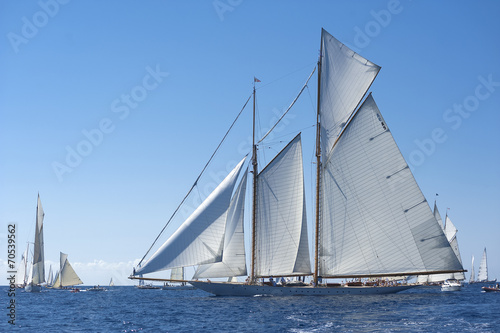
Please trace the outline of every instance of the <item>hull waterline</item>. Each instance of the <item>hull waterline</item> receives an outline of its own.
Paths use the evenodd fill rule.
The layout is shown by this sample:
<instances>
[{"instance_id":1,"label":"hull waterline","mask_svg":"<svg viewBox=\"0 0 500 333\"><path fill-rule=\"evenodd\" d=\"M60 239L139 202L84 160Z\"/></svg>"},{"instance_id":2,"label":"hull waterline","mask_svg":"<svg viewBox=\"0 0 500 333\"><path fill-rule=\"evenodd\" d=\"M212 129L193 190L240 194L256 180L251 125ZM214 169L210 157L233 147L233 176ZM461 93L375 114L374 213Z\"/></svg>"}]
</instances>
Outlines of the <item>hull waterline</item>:
<instances>
[{"instance_id":1,"label":"hull waterline","mask_svg":"<svg viewBox=\"0 0 500 333\"><path fill-rule=\"evenodd\" d=\"M255 285L250 285L239 283L215 282L195 281L191 281L190 284L197 288L218 296L255 296L259 295L268 296L291 296L295 295L312 296L341 295L366 295L391 294L406 290L415 287L414 285L407 285L380 287L370 286L328 287L324 287L302 286L298 287Z\"/></svg>"}]
</instances>

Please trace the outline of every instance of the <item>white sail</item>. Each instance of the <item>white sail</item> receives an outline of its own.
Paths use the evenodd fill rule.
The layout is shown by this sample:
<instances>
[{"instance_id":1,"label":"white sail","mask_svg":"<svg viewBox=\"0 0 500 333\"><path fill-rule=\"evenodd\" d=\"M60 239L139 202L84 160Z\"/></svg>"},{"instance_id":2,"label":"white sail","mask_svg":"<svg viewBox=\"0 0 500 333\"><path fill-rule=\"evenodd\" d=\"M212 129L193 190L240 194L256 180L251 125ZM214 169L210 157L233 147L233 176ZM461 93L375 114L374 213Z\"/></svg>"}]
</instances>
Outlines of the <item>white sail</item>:
<instances>
[{"instance_id":1,"label":"white sail","mask_svg":"<svg viewBox=\"0 0 500 333\"><path fill-rule=\"evenodd\" d=\"M60 267L59 274L53 286L55 288L62 288L62 287L78 285L83 283L78 276L72 267L67 258L68 255L61 252L60 255Z\"/></svg>"},{"instance_id":2,"label":"white sail","mask_svg":"<svg viewBox=\"0 0 500 333\"><path fill-rule=\"evenodd\" d=\"M29 243L26 249L23 253L21 257L21 259L17 266L16 283L17 286L24 286L26 285L28 273L27 269L28 263Z\"/></svg>"},{"instance_id":3,"label":"white sail","mask_svg":"<svg viewBox=\"0 0 500 333\"><path fill-rule=\"evenodd\" d=\"M52 286L51 284L50 287L55 287L57 283L60 283L58 282L59 278L59 270L57 270L53 280Z\"/></svg>"},{"instance_id":4,"label":"white sail","mask_svg":"<svg viewBox=\"0 0 500 333\"><path fill-rule=\"evenodd\" d=\"M33 266L31 278L31 283L37 285L41 284L45 282L44 251L43 228L44 213L39 194L38 196L37 209L36 222L35 235L32 265Z\"/></svg>"},{"instance_id":5,"label":"white sail","mask_svg":"<svg viewBox=\"0 0 500 333\"><path fill-rule=\"evenodd\" d=\"M50 266L49 269L47 277L47 285L49 286L53 284L53 277L52 266Z\"/></svg>"},{"instance_id":6,"label":"white sail","mask_svg":"<svg viewBox=\"0 0 500 333\"><path fill-rule=\"evenodd\" d=\"M217 262L221 260L222 255L226 217L231 198L232 192L242 166L245 160L245 157L219 185L187 219L183 223L175 232L145 264L137 270L137 274L145 274L177 267L181 267L198 265Z\"/></svg>"},{"instance_id":7,"label":"white sail","mask_svg":"<svg viewBox=\"0 0 500 333\"><path fill-rule=\"evenodd\" d=\"M321 43L322 54L321 79L321 93L320 104L322 151L324 157L328 157L338 136L344 127L348 119L367 91L380 70L380 67L359 55L340 42L324 30L322 30Z\"/></svg>"},{"instance_id":8,"label":"white sail","mask_svg":"<svg viewBox=\"0 0 500 333\"><path fill-rule=\"evenodd\" d=\"M433 213L436 219L436 220L442 229L444 230L443 222L438 209L435 201L434 204L434 208Z\"/></svg>"},{"instance_id":9,"label":"white sail","mask_svg":"<svg viewBox=\"0 0 500 333\"><path fill-rule=\"evenodd\" d=\"M445 219L445 233L451 247L460 263L462 265L462 261L460 253L458 244L457 235L458 230L457 229L451 221L451 220L448 215L447 215ZM465 276L463 272L455 272L457 273L453 273L453 278L460 281L461 280L465 280Z\"/></svg>"},{"instance_id":10,"label":"white sail","mask_svg":"<svg viewBox=\"0 0 500 333\"><path fill-rule=\"evenodd\" d=\"M481 261L479 266L478 275L478 281L476 282L483 282L488 281L487 259L487 257L486 248L484 248L484 250Z\"/></svg>"},{"instance_id":11,"label":"white sail","mask_svg":"<svg viewBox=\"0 0 500 333\"><path fill-rule=\"evenodd\" d=\"M370 94L358 111L340 138L329 159L323 162L321 197L320 252L319 256L320 276L362 276L385 275L450 271L463 269L432 213L410 170L399 150L378 108Z\"/></svg>"},{"instance_id":12,"label":"white sail","mask_svg":"<svg viewBox=\"0 0 500 333\"><path fill-rule=\"evenodd\" d=\"M212 278L234 276L241 276L247 274L245 253L244 236L244 214L245 198L247 178L247 172L246 170L233 197L228 211L224 235L224 249L222 255L221 261L215 263L203 265L199 265L197 270L192 279L203 278Z\"/></svg>"},{"instance_id":13,"label":"white sail","mask_svg":"<svg viewBox=\"0 0 500 333\"><path fill-rule=\"evenodd\" d=\"M475 282L475 278L474 263L474 256L472 256L471 271L469 282L469 283L473 283Z\"/></svg>"},{"instance_id":14,"label":"white sail","mask_svg":"<svg viewBox=\"0 0 500 333\"><path fill-rule=\"evenodd\" d=\"M109 284L110 288L111 287L115 286L113 279L114 278L111 278Z\"/></svg>"},{"instance_id":15,"label":"white sail","mask_svg":"<svg viewBox=\"0 0 500 333\"><path fill-rule=\"evenodd\" d=\"M300 133L261 171L257 178L256 249L256 276L273 276L307 274L311 273L307 234L307 230L302 153Z\"/></svg>"},{"instance_id":16,"label":"white sail","mask_svg":"<svg viewBox=\"0 0 500 333\"><path fill-rule=\"evenodd\" d=\"M171 274L170 279L175 280L183 280L184 278L184 268L182 267L176 267L178 268L174 268L171 270Z\"/></svg>"}]
</instances>

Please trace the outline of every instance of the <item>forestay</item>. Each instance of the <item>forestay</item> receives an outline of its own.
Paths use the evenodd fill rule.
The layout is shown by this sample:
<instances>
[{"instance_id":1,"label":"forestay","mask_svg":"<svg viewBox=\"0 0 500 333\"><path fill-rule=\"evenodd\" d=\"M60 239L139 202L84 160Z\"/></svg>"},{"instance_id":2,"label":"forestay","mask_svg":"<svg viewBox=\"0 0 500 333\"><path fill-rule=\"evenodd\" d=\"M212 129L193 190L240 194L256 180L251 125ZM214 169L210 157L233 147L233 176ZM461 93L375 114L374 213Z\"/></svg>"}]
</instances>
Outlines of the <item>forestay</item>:
<instances>
[{"instance_id":1,"label":"forestay","mask_svg":"<svg viewBox=\"0 0 500 333\"><path fill-rule=\"evenodd\" d=\"M321 197L321 220L320 233L319 274L323 276L369 276L439 271L458 271L463 269L431 211L410 170L399 150L384 120L373 99L370 94L355 115L336 145L329 159L323 162Z\"/></svg>"},{"instance_id":2,"label":"forestay","mask_svg":"<svg viewBox=\"0 0 500 333\"><path fill-rule=\"evenodd\" d=\"M142 267L137 270L137 274L145 274L177 267L182 267L213 263L221 260L223 247L225 225L227 213L235 183L237 179L245 159L244 157L238 164L218 186L169 238Z\"/></svg>"},{"instance_id":3,"label":"forestay","mask_svg":"<svg viewBox=\"0 0 500 333\"><path fill-rule=\"evenodd\" d=\"M280 276L306 274L311 272L307 234L306 209L305 205L301 142L299 133L260 173L257 179L256 251L256 276Z\"/></svg>"}]
</instances>

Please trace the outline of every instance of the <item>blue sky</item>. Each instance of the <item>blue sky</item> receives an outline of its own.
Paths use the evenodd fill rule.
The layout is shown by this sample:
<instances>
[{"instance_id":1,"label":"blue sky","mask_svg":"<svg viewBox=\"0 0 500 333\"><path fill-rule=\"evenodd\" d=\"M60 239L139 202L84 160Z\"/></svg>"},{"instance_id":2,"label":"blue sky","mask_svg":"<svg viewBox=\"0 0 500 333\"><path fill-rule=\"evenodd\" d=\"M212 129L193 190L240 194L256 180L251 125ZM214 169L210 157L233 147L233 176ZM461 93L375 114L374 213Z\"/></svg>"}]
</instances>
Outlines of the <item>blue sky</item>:
<instances>
[{"instance_id":1,"label":"blue sky","mask_svg":"<svg viewBox=\"0 0 500 333\"><path fill-rule=\"evenodd\" d=\"M203 1L93 1L44 0L31 2L5 1L0 5L1 50L0 79L0 204L1 238L4 243L7 223L17 223L19 253L34 234L36 197L39 192L45 211L45 252L47 260L55 265L60 251L68 253L70 262L86 284L105 284L112 275L117 283L125 283L134 261L141 258L196 178L251 92L254 76L259 78L257 97L259 128L262 134L293 99L316 64L322 27L353 49L383 68L370 89L400 148L431 206L438 192L438 204L443 218L447 210L456 228L464 267L470 271L471 255L476 256L476 271L484 246L488 250L490 276L500 277L499 219L497 209L500 199L500 130L500 44L498 40L500 5L494 1L368 1L334 2L217 0ZM302 131L306 182L310 183L316 100L316 75L275 136L261 147L262 166L298 131ZM247 152L252 123L247 109L189 200L190 206L208 194L210 187ZM308 206L312 209L311 188L308 184Z\"/></svg>"}]
</instances>

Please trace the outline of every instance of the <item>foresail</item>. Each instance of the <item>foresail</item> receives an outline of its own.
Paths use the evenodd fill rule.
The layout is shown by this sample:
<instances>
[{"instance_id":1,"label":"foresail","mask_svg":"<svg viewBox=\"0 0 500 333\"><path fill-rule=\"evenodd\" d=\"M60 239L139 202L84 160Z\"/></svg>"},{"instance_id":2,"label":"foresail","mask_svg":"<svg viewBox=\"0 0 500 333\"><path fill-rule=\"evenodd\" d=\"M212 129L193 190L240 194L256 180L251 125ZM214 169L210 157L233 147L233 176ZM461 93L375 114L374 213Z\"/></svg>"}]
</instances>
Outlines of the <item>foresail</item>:
<instances>
[{"instance_id":1,"label":"foresail","mask_svg":"<svg viewBox=\"0 0 500 333\"><path fill-rule=\"evenodd\" d=\"M304 187L304 179L303 172L300 133L262 170L257 179L256 252L256 276L275 276L307 274L311 272L308 244Z\"/></svg>"},{"instance_id":2,"label":"foresail","mask_svg":"<svg viewBox=\"0 0 500 333\"><path fill-rule=\"evenodd\" d=\"M246 170L234 195L231 201L228 212L227 217L224 235L224 246L221 261L212 264L200 265L194 275L192 279L203 278L212 278L227 277L242 276L247 274L244 239L244 211L247 176L248 170Z\"/></svg>"},{"instance_id":3,"label":"foresail","mask_svg":"<svg viewBox=\"0 0 500 333\"><path fill-rule=\"evenodd\" d=\"M463 269L437 222L393 138L373 99L370 94L365 101L341 136L329 159L323 161L321 196L320 248L319 253L319 275L324 276L368 276L451 271L458 271Z\"/></svg>"},{"instance_id":4,"label":"foresail","mask_svg":"<svg viewBox=\"0 0 500 333\"><path fill-rule=\"evenodd\" d=\"M136 271L137 274L145 274L177 267L191 266L216 262L221 260L223 246L225 225L227 212L234 187L240 171L245 160L245 157L203 202L153 255L143 266Z\"/></svg>"},{"instance_id":5,"label":"foresail","mask_svg":"<svg viewBox=\"0 0 500 333\"><path fill-rule=\"evenodd\" d=\"M380 70L380 67L359 55L340 42L323 29L322 31L321 43L322 55L321 67L320 104L321 128L322 148L323 156L328 156L338 136L344 127L348 119L367 91Z\"/></svg>"}]
</instances>

